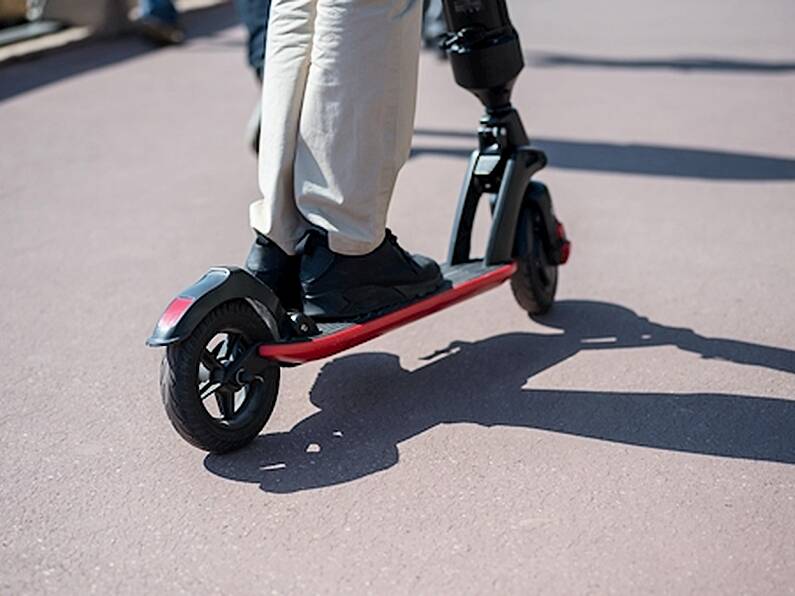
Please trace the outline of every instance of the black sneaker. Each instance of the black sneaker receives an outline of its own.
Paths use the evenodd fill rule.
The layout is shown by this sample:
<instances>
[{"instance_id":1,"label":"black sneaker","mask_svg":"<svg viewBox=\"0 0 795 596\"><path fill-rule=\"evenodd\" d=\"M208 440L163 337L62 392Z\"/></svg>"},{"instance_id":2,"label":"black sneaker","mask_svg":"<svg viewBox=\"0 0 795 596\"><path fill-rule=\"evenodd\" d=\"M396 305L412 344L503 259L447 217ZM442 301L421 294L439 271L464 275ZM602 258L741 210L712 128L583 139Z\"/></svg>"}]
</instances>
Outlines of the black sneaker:
<instances>
[{"instance_id":1,"label":"black sneaker","mask_svg":"<svg viewBox=\"0 0 795 596\"><path fill-rule=\"evenodd\" d=\"M400 247L395 236L388 229L384 240L373 252L360 256L348 256L335 253L329 249L326 238L318 233L311 233L305 242L300 271L300 279L303 292L304 313L320 320L342 320L356 318L392 307L431 293L438 289L444 282L438 265L427 257L409 254Z\"/></svg>"},{"instance_id":2,"label":"black sneaker","mask_svg":"<svg viewBox=\"0 0 795 596\"><path fill-rule=\"evenodd\" d=\"M151 15L147 15L139 18L135 23L135 26L140 33L155 43L162 45L177 45L182 43L185 39L185 34L181 28L177 25Z\"/></svg>"},{"instance_id":3,"label":"black sneaker","mask_svg":"<svg viewBox=\"0 0 795 596\"><path fill-rule=\"evenodd\" d=\"M245 268L259 280L273 290L286 310L301 310L301 290L299 280L300 257L287 255L280 247L266 237L258 233L245 262Z\"/></svg>"}]
</instances>

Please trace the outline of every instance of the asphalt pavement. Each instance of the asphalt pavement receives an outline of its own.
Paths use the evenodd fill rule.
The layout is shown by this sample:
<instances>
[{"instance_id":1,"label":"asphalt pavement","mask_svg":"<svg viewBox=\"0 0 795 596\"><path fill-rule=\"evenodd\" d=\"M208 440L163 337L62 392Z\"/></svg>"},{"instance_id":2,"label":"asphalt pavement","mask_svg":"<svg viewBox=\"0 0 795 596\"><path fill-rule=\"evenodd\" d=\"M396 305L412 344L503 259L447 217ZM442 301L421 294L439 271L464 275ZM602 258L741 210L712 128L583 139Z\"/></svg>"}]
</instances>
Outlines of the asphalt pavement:
<instances>
[{"instance_id":1,"label":"asphalt pavement","mask_svg":"<svg viewBox=\"0 0 795 596\"><path fill-rule=\"evenodd\" d=\"M228 456L208 456L184 443L167 423L157 390L159 352L143 345L167 300L214 264L241 264L251 240L246 205L257 196L255 161L243 142L243 127L258 93L244 62L243 31L229 5L188 14L189 41L181 47L155 50L134 37L93 42L0 67L0 535L0 594L220 593L523 594L795 594L795 36L795 5L787 0L670 2L513 1L510 6L528 58L514 97L535 144L549 153L550 166L537 177L547 183L574 245L572 261L562 269L558 301L551 314L533 322L516 306L507 286L325 361L285 371L274 417L251 447ZM429 54L422 57L414 152L397 186L389 224L409 249L443 259L467 153L473 148L480 105L454 84L448 65ZM482 212L476 236L482 242L487 215Z\"/></svg>"}]
</instances>

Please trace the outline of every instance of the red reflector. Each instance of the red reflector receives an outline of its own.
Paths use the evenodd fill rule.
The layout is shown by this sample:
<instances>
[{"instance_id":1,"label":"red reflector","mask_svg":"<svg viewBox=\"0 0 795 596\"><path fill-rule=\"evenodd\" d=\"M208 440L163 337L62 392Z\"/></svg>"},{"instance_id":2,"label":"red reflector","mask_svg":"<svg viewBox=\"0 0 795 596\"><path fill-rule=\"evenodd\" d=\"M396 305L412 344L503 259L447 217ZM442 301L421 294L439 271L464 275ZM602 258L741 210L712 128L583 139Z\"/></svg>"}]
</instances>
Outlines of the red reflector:
<instances>
[{"instance_id":1,"label":"red reflector","mask_svg":"<svg viewBox=\"0 0 795 596\"><path fill-rule=\"evenodd\" d=\"M561 247L560 254L560 265L565 264L569 259L571 251L571 242L565 241Z\"/></svg>"},{"instance_id":2,"label":"red reflector","mask_svg":"<svg viewBox=\"0 0 795 596\"><path fill-rule=\"evenodd\" d=\"M558 239L561 243L560 254L560 265L565 264L569 259L571 251L571 242L567 239L564 227L562 223L558 221L556 231Z\"/></svg>"},{"instance_id":3,"label":"red reflector","mask_svg":"<svg viewBox=\"0 0 795 596\"><path fill-rule=\"evenodd\" d=\"M172 300L161 317L158 323L158 327L163 328L169 328L174 326L181 318L193 302L195 299L191 297L178 297Z\"/></svg>"}]
</instances>

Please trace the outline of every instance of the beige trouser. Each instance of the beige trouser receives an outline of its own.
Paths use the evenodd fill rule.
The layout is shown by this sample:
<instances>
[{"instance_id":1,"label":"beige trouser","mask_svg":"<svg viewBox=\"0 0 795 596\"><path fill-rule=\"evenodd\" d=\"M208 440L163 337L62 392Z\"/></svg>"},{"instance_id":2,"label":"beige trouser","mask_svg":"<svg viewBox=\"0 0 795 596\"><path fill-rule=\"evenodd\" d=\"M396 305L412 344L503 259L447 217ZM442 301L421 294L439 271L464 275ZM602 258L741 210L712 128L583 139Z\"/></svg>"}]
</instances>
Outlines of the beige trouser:
<instances>
[{"instance_id":1,"label":"beige trouser","mask_svg":"<svg viewBox=\"0 0 795 596\"><path fill-rule=\"evenodd\" d=\"M312 225L327 231L332 251L353 255L369 253L383 240L388 206L399 170L408 158L413 128L420 40L421 0L273 0L269 22L262 99L262 125L259 159L259 186L264 198L250 205L251 226L290 253Z\"/></svg>"}]
</instances>

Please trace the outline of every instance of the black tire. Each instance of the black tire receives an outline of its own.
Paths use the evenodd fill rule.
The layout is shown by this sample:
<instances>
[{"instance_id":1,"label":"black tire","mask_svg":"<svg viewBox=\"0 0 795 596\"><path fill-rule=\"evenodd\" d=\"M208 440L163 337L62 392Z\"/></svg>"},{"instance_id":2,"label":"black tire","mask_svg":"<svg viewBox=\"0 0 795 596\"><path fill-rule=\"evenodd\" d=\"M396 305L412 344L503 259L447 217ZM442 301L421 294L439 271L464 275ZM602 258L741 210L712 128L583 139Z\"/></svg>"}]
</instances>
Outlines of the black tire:
<instances>
[{"instance_id":1,"label":"black tire","mask_svg":"<svg viewBox=\"0 0 795 596\"><path fill-rule=\"evenodd\" d=\"M160 378L162 398L167 415L177 432L192 445L213 453L224 453L238 449L250 443L261 431L273 412L279 387L280 370L275 364L248 384L233 389L221 384L215 392L210 385L220 385L212 382L214 372L226 366L252 346L272 338L267 326L245 301L231 301L223 304L210 312L187 339L169 346L162 361ZM215 398L221 417L214 416L205 402L211 395ZM226 347L208 349L212 342L225 335ZM207 363L208 353L217 367L210 369ZM200 374L207 376L204 384L200 386ZM200 397L200 390L205 395L204 400Z\"/></svg>"},{"instance_id":2,"label":"black tire","mask_svg":"<svg viewBox=\"0 0 795 596\"><path fill-rule=\"evenodd\" d=\"M517 269L510 281L512 291L517 302L529 315L541 315L547 313L554 303L558 279L558 266L550 262L544 246L542 224L540 214L533 208L531 200L526 200L520 218L517 234ZM532 184L527 193L534 191Z\"/></svg>"}]
</instances>

